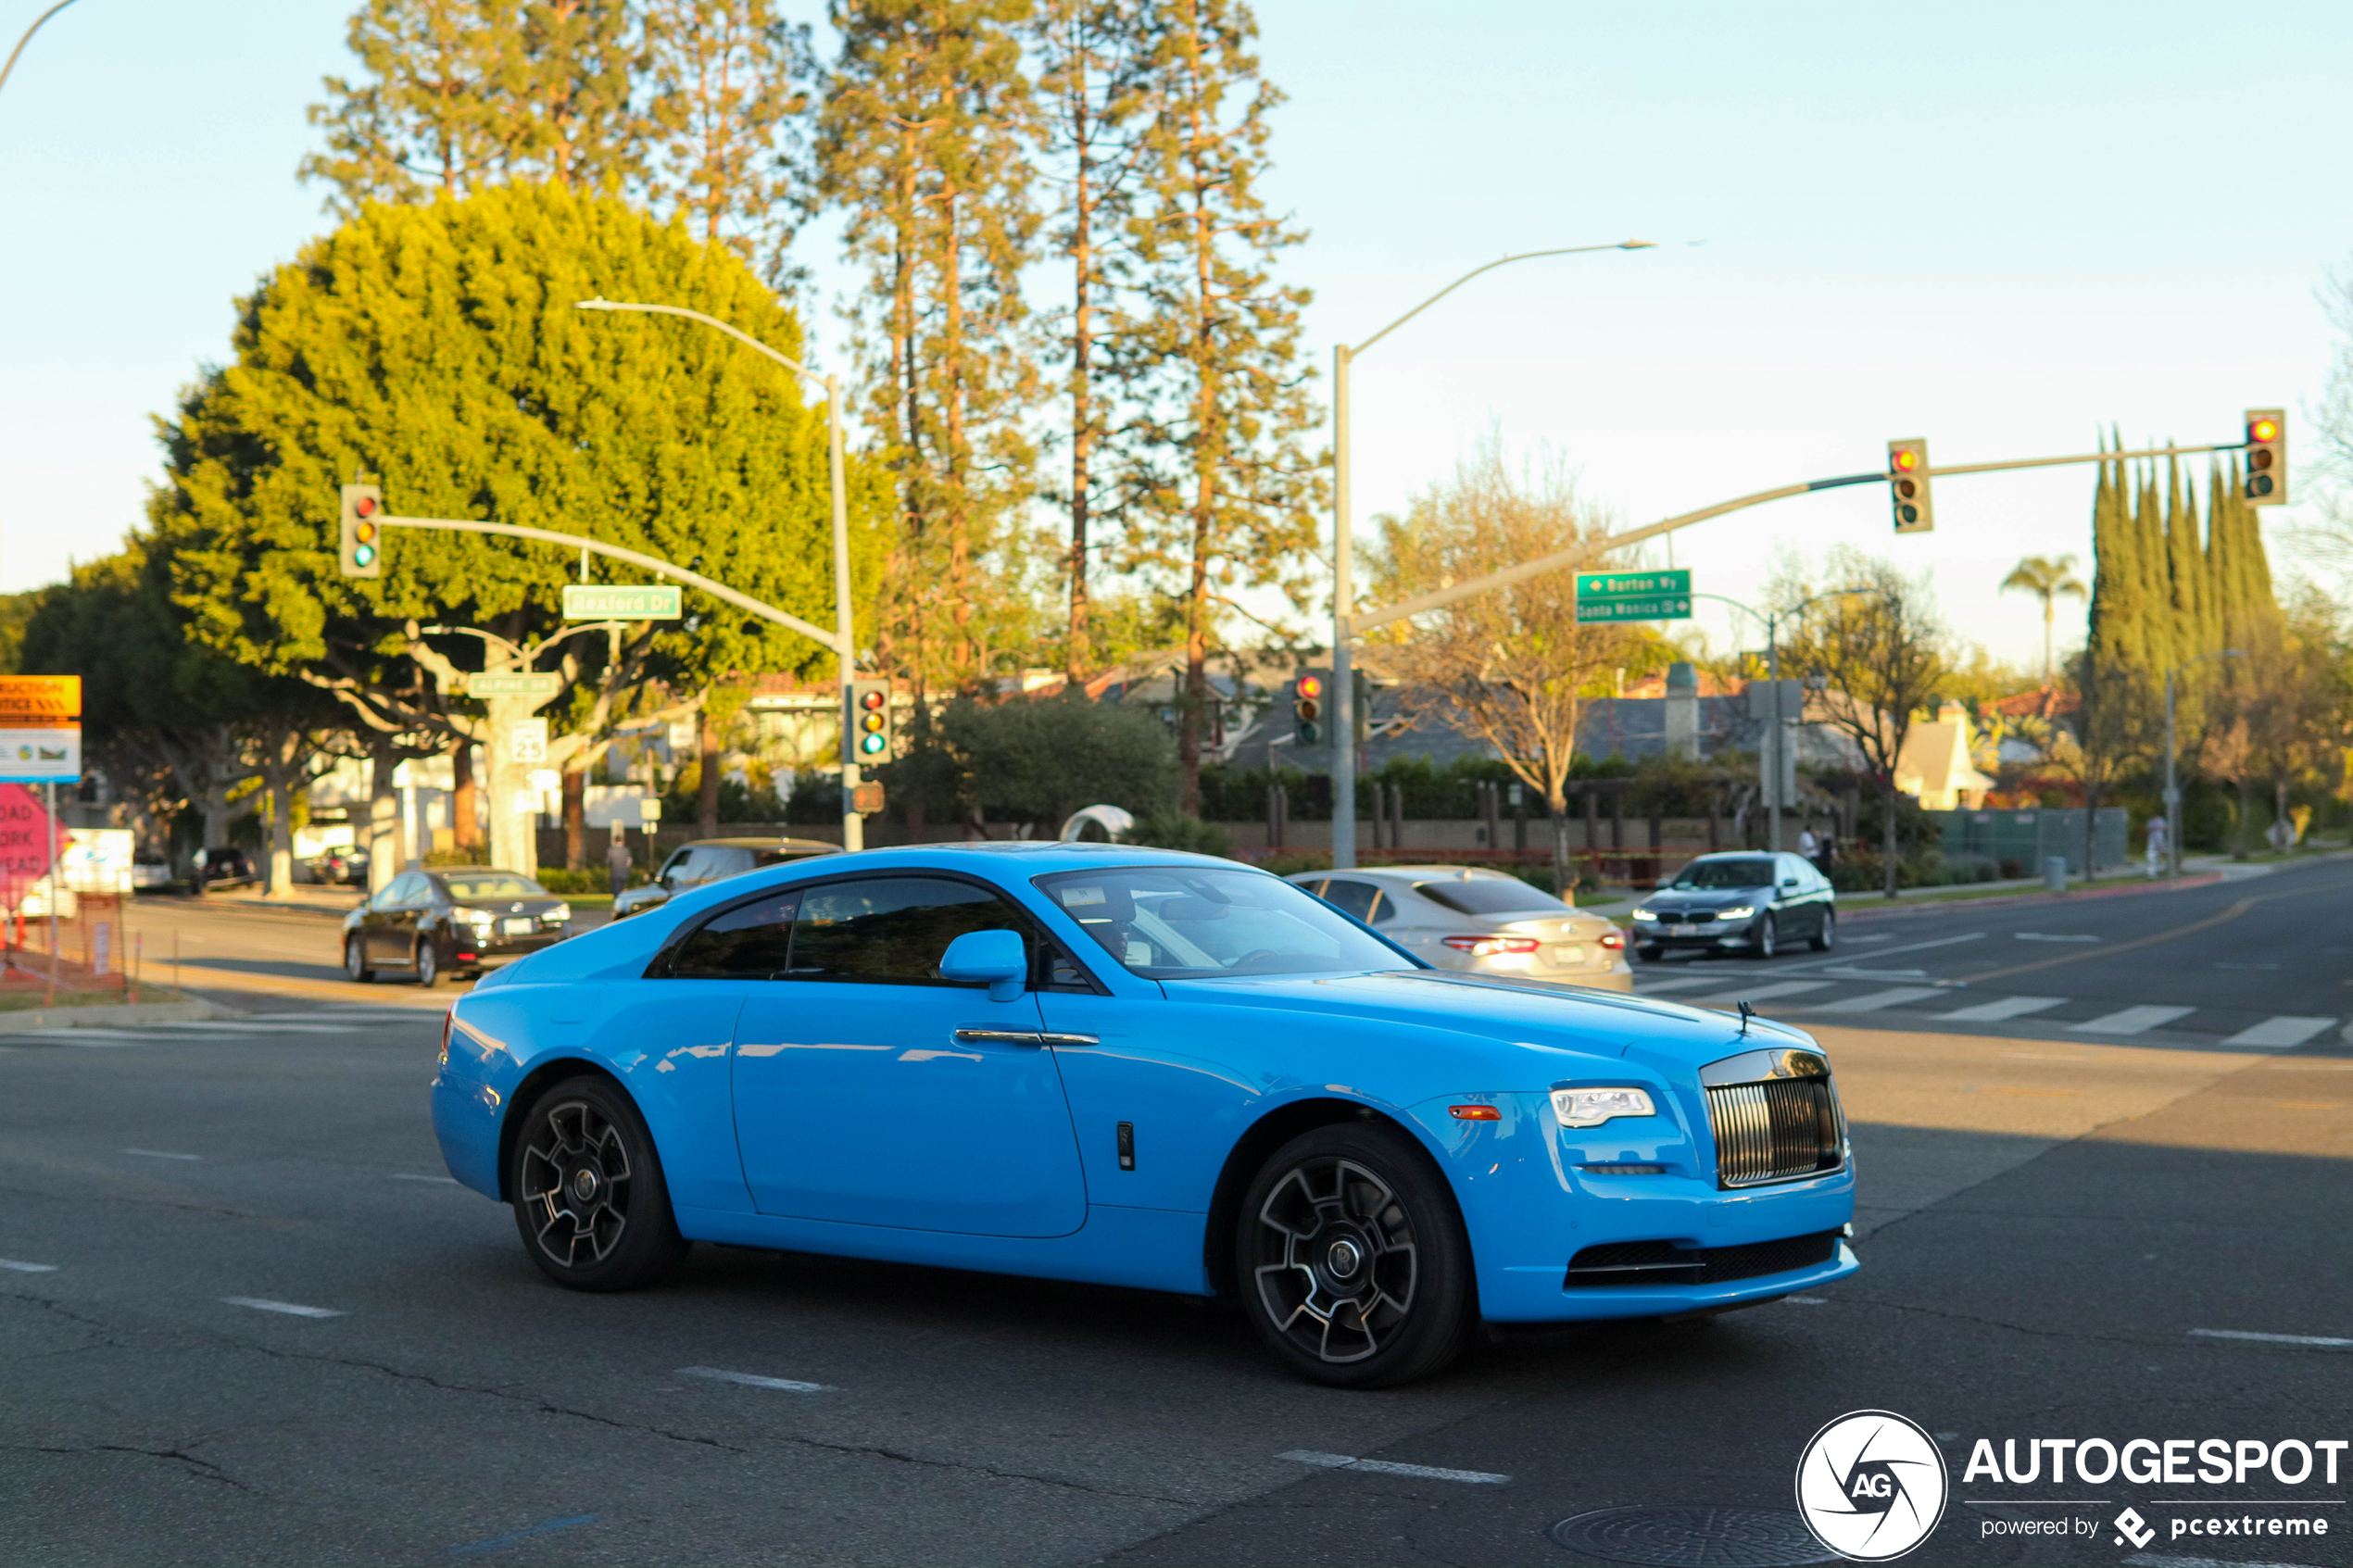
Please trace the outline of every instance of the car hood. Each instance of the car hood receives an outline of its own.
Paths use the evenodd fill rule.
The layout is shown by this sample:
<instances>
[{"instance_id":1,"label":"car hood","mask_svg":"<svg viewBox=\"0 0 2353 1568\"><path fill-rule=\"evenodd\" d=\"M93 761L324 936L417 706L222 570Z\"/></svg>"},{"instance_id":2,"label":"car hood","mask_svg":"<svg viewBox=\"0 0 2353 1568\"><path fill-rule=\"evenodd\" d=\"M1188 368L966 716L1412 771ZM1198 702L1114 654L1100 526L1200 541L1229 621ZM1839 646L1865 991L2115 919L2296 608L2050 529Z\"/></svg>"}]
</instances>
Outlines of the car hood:
<instances>
[{"instance_id":1,"label":"car hood","mask_svg":"<svg viewBox=\"0 0 2353 1568\"><path fill-rule=\"evenodd\" d=\"M1687 1071L1767 1043L1814 1045L1804 1032L1753 1018L1746 1037L1736 1015L1567 984L1456 972L1422 970L1340 975L1307 975L1163 982L1171 999L1283 1010L1379 1026L1443 1031L1454 1049L1536 1069L1541 1084L1574 1074L1567 1055L1624 1059L1666 1071Z\"/></svg>"},{"instance_id":2,"label":"car hood","mask_svg":"<svg viewBox=\"0 0 2353 1568\"><path fill-rule=\"evenodd\" d=\"M1768 887L1761 885L1748 888L1720 889L1660 890L1642 902L1644 908L1667 907L1709 909L1769 898L1773 890Z\"/></svg>"}]
</instances>

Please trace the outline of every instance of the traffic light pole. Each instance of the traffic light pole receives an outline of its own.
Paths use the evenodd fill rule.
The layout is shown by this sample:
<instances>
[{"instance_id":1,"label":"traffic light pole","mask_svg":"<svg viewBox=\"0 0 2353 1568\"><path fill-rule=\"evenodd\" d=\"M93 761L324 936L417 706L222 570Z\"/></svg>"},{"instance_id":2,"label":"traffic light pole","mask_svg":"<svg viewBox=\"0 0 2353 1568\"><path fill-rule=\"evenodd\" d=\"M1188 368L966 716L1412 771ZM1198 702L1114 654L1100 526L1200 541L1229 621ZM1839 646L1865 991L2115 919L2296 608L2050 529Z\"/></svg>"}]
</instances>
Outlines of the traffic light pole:
<instances>
[{"instance_id":1,"label":"traffic light pole","mask_svg":"<svg viewBox=\"0 0 2353 1568\"><path fill-rule=\"evenodd\" d=\"M695 321L727 334L806 380L824 385L828 406L828 458L830 480L837 630L830 635L820 633L804 622L701 580L696 585L802 633L837 653L837 705L842 799L842 833L845 851L862 849L862 814L855 808L862 772L856 759L854 721L849 695L855 661L848 540L845 465L840 391L837 376L822 375L730 324L698 311L673 306L595 299L576 302L576 308L669 315Z\"/></svg>"}]
</instances>

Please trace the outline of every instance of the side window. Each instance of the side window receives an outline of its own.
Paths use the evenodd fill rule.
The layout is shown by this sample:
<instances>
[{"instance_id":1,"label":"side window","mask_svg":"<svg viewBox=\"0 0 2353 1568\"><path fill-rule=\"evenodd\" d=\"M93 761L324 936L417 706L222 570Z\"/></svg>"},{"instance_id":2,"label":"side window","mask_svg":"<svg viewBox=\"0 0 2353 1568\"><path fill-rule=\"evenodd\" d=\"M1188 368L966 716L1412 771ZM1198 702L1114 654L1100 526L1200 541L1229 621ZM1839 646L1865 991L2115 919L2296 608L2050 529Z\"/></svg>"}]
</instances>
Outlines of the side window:
<instances>
[{"instance_id":1,"label":"side window","mask_svg":"<svg viewBox=\"0 0 2353 1568\"><path fill-rule=\"evenodd\" d=\"M674 852L658 874L657 880L664 886L673 889L691 884L697 878L693 870L700 852L694 847L682 847Z\"/></svg>"},{"instance_id":2,"label":"side window","mask_svg":"<svg viewBox=\"0 0 2353 1568\"><path fill-rule=\"evenodd\" d=\"M387 890L389 896L388 908L406 908L422 905L426 900L429 890L426 879L422 872L403 872Z\"/></svg>"},{"instance_id":3,"label":"side window","mask_svg":"<svg viewBox=\"0 0 2353 1568\"><path fill-rule=\"evenodd\" d=\"M794 925L789 968L779 978L894 985L942 985L936 969L949 944L967 932L1000 929L1019 931L1035 953L1038 935L1033 922L1013 905L987 889L943 877L873 877L806 888Z\"/></svg>"},{"instance_id":4,"label":"side window","mask_svg":"<svg viewBox=\"0 0 2353 1568\"><path fill-rule=\"evenodd\" d=\"M1380 889L1373 884L1345 879L1334 879L1326 884L1321 896L1327 903L1360 921L1370 923L1379 917L1378 910L1382 901Z\"/></svg>"},{"instance_id":5,"label":"side window","mask_svg":"<svg viewBox=\"0 0 2353 1568\"><path fill-rule=\"evenodd\" d=\"M676 950L669 969L673 979L768 979L786 970L792 926L799 897L798 889L785 891L720 912L686 937Z\"/></svg>"}]
</instances>

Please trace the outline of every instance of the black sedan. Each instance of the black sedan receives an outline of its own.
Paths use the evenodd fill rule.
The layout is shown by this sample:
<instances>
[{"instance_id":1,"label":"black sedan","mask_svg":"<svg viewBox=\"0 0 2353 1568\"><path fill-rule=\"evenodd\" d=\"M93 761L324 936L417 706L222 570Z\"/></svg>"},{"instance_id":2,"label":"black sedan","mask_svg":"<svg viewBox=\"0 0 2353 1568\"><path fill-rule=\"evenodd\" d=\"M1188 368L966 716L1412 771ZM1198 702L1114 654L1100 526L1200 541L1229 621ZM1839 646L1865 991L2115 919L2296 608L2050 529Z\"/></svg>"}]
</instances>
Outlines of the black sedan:
<instances>
[{"instance_id":1,"label":"black sedan","mask_svg":"<svg viewBox=\"0 0 2353 1568\"><path fill-rule=\"evenodd\" d=\"M1766 959L1803 939L1818 951L1830 951L1835 940L1835 894L1829 881L1802 858L1788 853L1734 852L1700 856L1633 910L1633 940L1640 958L1656 961L1669 950L1739 952Z\"/></svg>"},{"instance_id":2,"label":"black sedan","mask_svg":"<svg viewBox=\"0 0 2353 1568\"><path fill-rule=\"evenodd\" d=\"M343 929L344 969L348 979L366 983L382 968L408 969L422 986L434 986L447 973L472 976L561 940L573 914L568 905L530 878L510 871L464 868L402 873L346 916Z\"/></svg>"},{"instance_id":3,"label":"black sedan","mask_svg":"<svg viewBox=\"0 0 2353 1568\"><path fill-rule=\"evenodd\" d=\"M650 884L625 890L615 898L611 917L617 921L656 907L683 891L764 867L817 855L839 853L838 847L823 841L786 837L731 837L691 841L673 851Z\"/></svg>"}]
</instances>

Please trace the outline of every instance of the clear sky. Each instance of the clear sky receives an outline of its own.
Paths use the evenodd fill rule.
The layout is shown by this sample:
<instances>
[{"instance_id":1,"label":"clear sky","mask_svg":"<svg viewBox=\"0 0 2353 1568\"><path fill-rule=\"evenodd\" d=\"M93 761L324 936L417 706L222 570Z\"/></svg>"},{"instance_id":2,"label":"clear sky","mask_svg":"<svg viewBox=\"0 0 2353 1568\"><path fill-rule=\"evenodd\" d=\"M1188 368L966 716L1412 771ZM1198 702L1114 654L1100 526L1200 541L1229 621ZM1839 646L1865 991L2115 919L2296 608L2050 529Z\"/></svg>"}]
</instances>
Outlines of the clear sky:
<instances>
[{"instance_id":1,"label":"clear sky","mask_svg":"<svg viewBox=\"0 0 2353 1568\"><path fill-rule=\"evenodd\" d=\"M1506 252L1641 235L1660 249L1524 263L1484 277L1367 354L1354 378L1359 524L1444 472L1485 430L1566 454L1590 495L1636 522L1792 481L1879 468L1888 437L1925 436L1943 463L2084 449L2111 422L2133 439L2233 440L2244 407L2286 405L2298 457L2335 342L2318 292L2353 252L2343 151L2353 143L2353 7L2316 4L1756 5L1276 0L1260 7L1266 73L1291 95L1277 125L1275 193L1314 234L1287 265L1316 295L1308 331L1325 367L1335 338L1362 338L1463 270ZM34 38L0 100L0 587L29 587L107 549L136 518L157 461L149 423L201 364L224 357L233 295L324 225L321 191L295 181L321 75L345 69L343 0L79 0ZM1894 539L1877 486L1783 502L1692 529L1675 549L1703 590L1747 597L1775 550L1853 543L1933 574L1944 610L1963 634L2020 661L2040 657L2038 611L1995 587L2020 555L2088 551L2089 469L1941 482L1934 535ZM0 0L0 49L46 1ZM823 250L809 257L824 287L840 279ZM1702 620L1729 646L1729 611Z\"/></svg>"}]
</instances>

